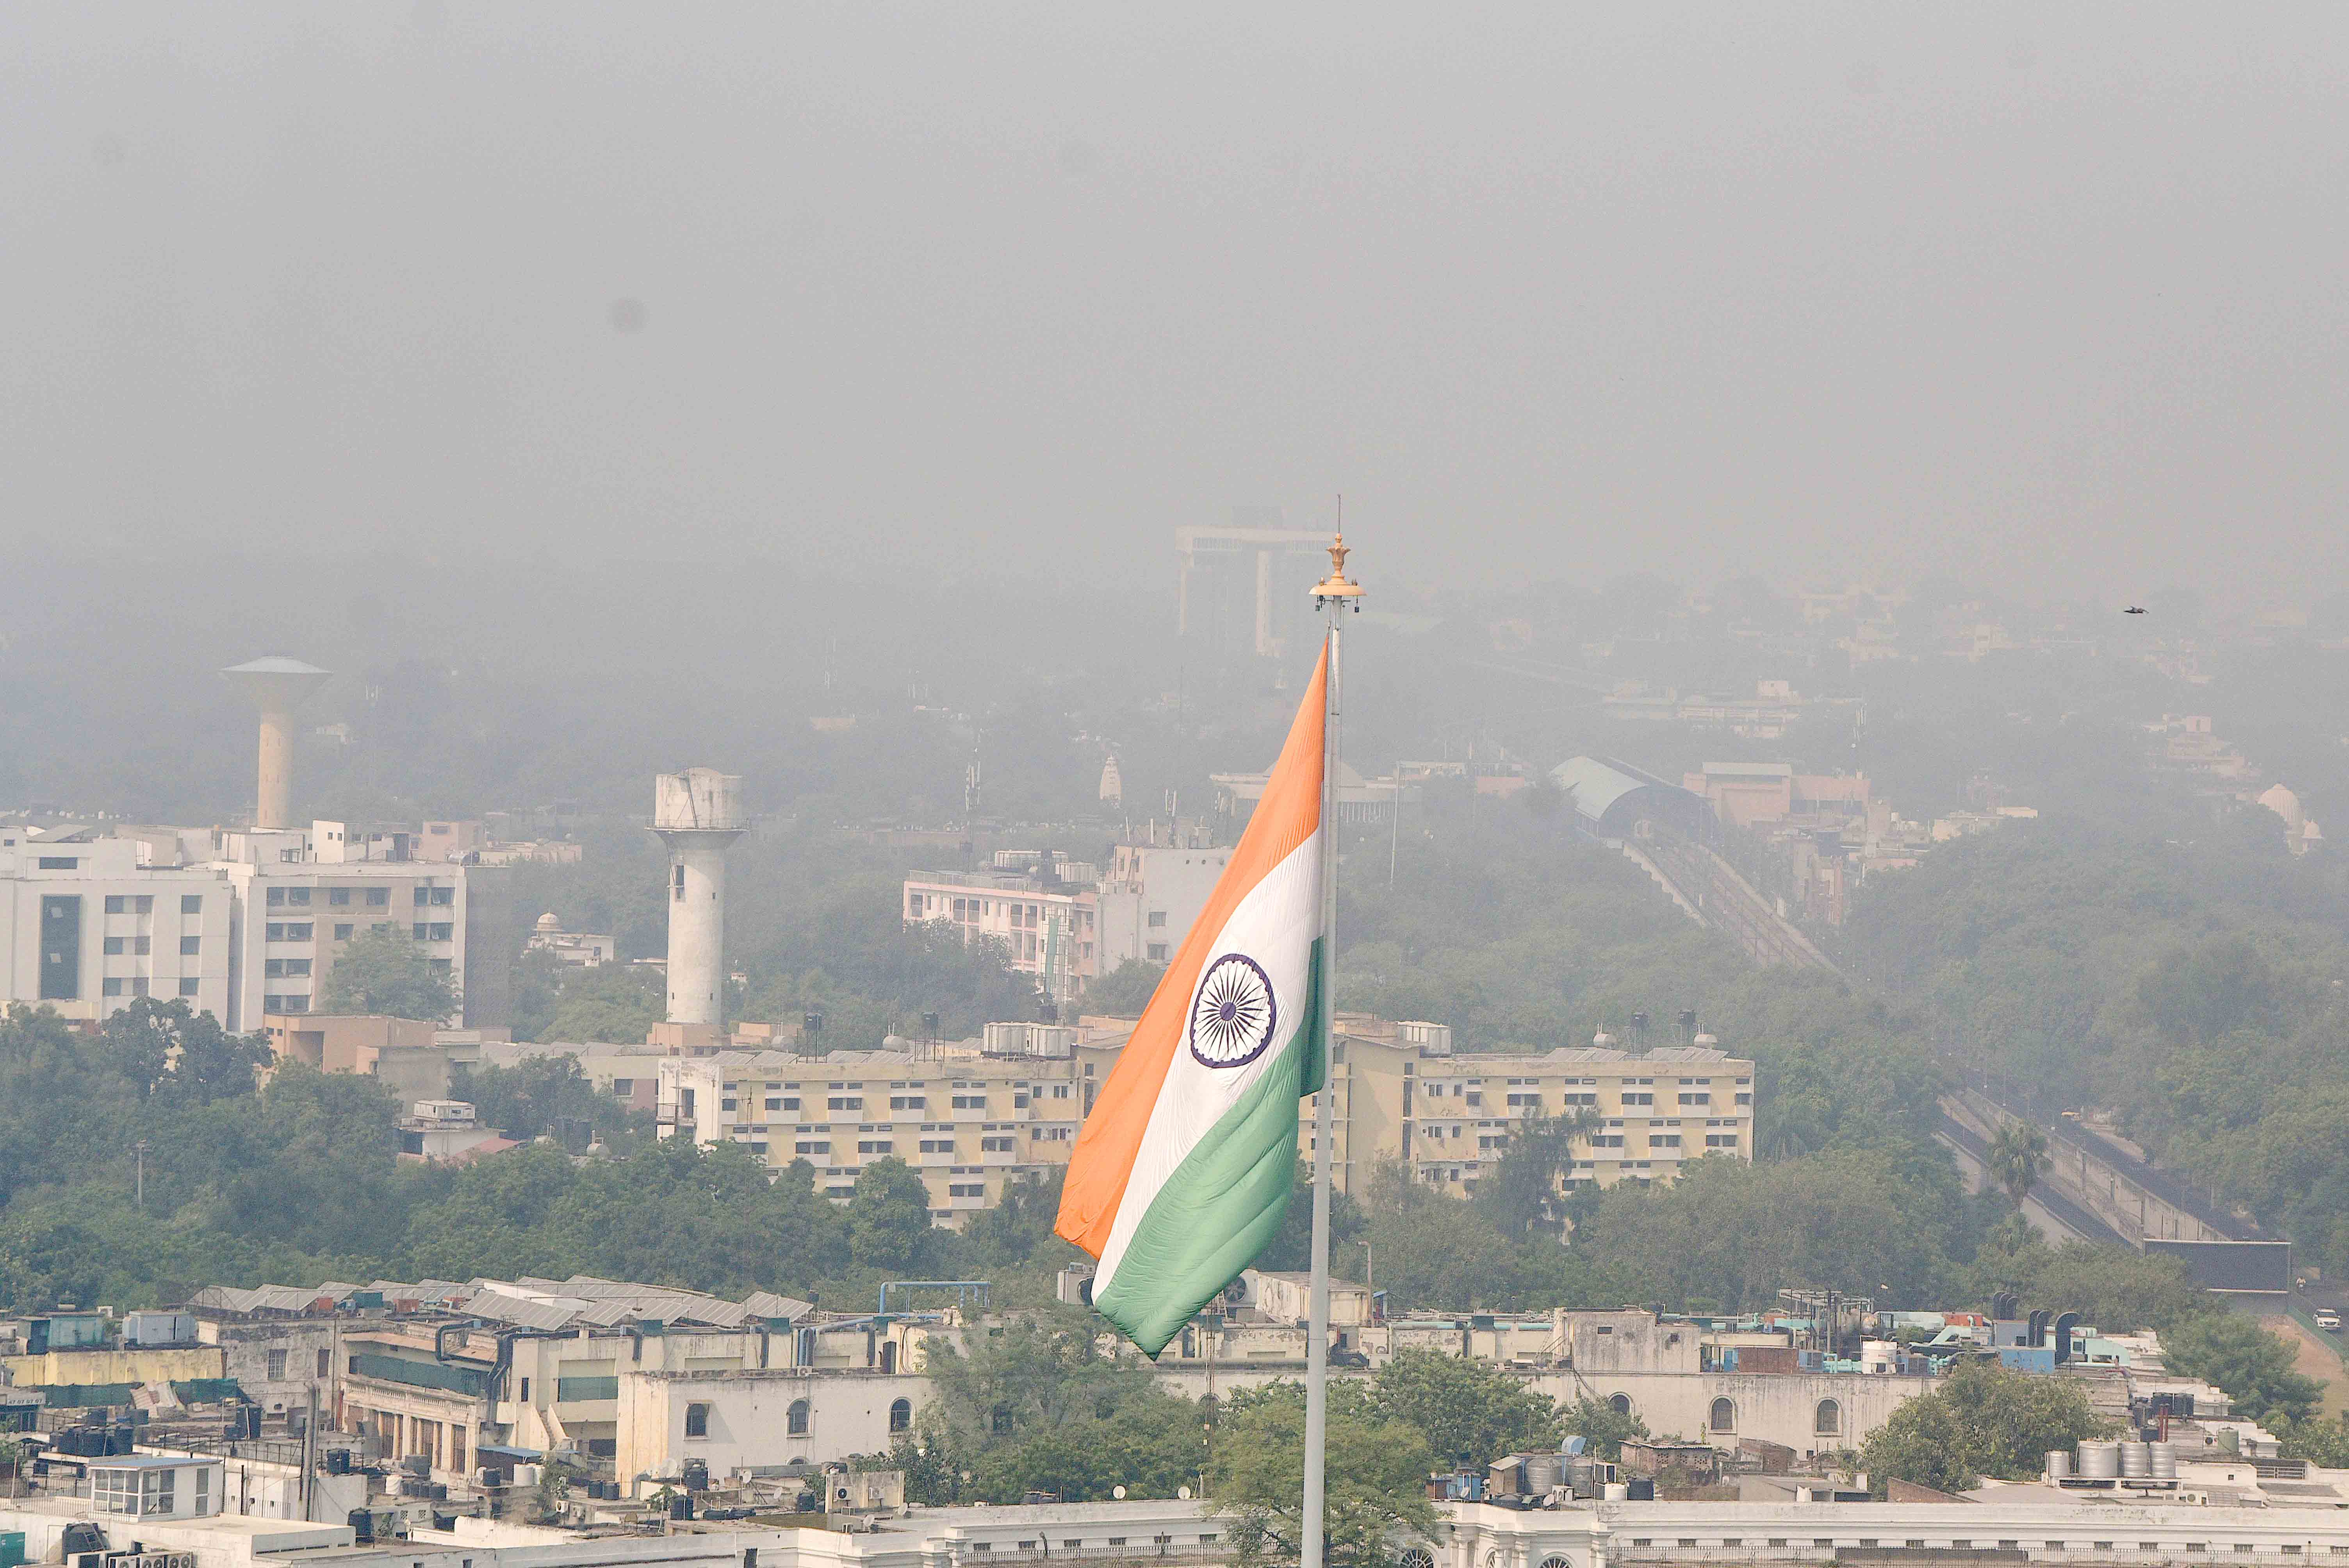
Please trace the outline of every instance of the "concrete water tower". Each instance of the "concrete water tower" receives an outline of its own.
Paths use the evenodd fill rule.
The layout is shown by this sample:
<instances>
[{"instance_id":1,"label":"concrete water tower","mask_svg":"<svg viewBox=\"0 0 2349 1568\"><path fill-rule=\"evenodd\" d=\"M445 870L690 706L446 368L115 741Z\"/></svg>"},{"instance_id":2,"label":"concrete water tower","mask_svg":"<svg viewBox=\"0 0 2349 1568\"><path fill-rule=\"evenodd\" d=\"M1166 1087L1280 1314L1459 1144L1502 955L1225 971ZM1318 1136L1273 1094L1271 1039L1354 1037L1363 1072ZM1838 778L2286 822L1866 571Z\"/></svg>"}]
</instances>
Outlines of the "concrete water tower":
<instances>
[{"instance_id":1,"label":"concrete water tower","mask_svg":"<svg viewBox=\"0 0 2349 1568\"><path fill-rule=\"evenodd\" d=\"M722 1022L725 854L748 826L740 806L740 777L698 767L680 773L657 775L653 830L669 847L667 1015L668 1023L717 1026Z\"/></svg>"},{"instance_id":2,"label":"concrete water tower","mask_svg":"<svg viewBox=\"0 0 2349 1568\"><path fill-rule=\"evenodd\" d=\"M295 711L329 678L331 673L286 655L270 655L220 672L259 707L258 783L254 829L260 830L290 829Z\"/></svg>"}]
</instances>

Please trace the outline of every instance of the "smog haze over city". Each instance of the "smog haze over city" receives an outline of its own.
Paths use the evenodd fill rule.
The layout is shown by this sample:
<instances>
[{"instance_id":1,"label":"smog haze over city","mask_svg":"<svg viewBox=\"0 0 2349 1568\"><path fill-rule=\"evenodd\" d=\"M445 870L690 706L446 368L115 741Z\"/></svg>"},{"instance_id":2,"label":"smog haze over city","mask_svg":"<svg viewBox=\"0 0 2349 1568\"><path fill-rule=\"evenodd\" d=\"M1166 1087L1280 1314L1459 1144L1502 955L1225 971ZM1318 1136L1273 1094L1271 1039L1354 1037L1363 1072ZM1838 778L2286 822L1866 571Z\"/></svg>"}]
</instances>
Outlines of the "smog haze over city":
<instances>
[{"instance_id":1,"label":"smog haze over city","mask_svg":"<svg viewBox=\"0 0 2349 1568\"><path fill-rule=\"evenodd\" d=\"M1130 1539L1198 1568L1433 1568L1440 1561L1664 1568L1658 1540L1784 1568L1899 1539L1916 1562L2093 1561L2155 1568L2207 1547L2267 1568L2349 1550L2349 868L2348 8L2319 5L880 5L359 2L0 6L0 1563L59 1560L111 1514L230 1515L128 1568L390 1568L427 1540L480 1568L642 1567L813 1568L925 1561L1121 1560ZM1319 1429L1344 1511L1321 1564L1300 1544ZM1977 1542L1884 1510L1963 1498Z\"/></svg>"},{"instance_id":2,"label":"smog haze over city","mask_svg":"<svg viewBox=\"0 0 2349 1568\"><path fill-rule=\"evenodd\" d=\"M207 549L579 559L764 560L1162 580L1167 530L1255 502L1321 524L1340 490L1392 578L1444 584L1568 574L1958 571L2008 592L2123 601L2184 582L2258 603L2340 585L2344 463L2333 417L2342 320L2339 121L2349 21L2330 6L1599 7L541 6L388 0L348 6L12 5L5 18L9 465L18 539L168 554Z\"/></svg>"}]
</instances>

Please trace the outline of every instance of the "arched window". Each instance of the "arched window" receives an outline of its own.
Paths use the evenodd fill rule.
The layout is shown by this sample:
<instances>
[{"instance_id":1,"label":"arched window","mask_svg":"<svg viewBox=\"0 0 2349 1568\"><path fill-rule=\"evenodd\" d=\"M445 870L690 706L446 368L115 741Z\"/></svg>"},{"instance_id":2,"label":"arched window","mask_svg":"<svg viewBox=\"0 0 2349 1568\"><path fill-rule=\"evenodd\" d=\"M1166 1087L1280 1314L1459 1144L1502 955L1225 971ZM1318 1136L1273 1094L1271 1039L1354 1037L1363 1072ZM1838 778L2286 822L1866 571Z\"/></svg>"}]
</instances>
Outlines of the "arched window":
<instances>
[{"instance_id":1,"label":"arched window","mask_svg":"<svg viewBox=\"0 0 2349 1568\"><path fill-rule=\"evenodd\" d=\"M710 1406L706 1403L691 1403L687 1406L685 1417L685 1436L690 1439L707 1438Z\"/></svg>"},{"instance_id":2,"label":"arched window","mask_svg":"<svg viewBox=\"0 0 2349 1568\"><path fill-rule=\"evenodd\" d=\"M1718 1398L1713 1401L1710 1408L1709 1426L1711 1430L1716 1432L1730 1432L1735 1429L1735 1413L1733 1402L1728 1398Z\"/></svg>"},{"instance_id":3,"label":"arched window","mask_svg":"<svg viewBox=\"0 0 2349 1568\"><path fill-rule=\"evenodd\" d=\"M911 1408L909 1399L900 1398L893 1402L889 1408L888 1429L891 1434L904 1433L911 1429Z\"/></svg>"},{"instance_id":4,"label":"arched window","mask_svg":"<svg viewBox=\"0 0 2349 1568\"><path fill-rule=\"evenodd\" d=\"M1562 1556L1552 1556L1543 1559L1539 1568L1572 1568L1569 1560Z\"/></svg>"},{"instance_id":5,"label":"arched window","mask_svg":"<svg viewBox=\"0 0 2349 1568\"><path fill-rule=\"evenodd\" d=\"M1832 1398L1818 1402L1815 1416L1815 1436L1841 1436L1841 1414L1839 1403Z\"/></svg>"},{"instance_id":6,"label":"arched window","mask_svg":"<svg viewBox=\"0 0 2349 1568\"><path fill-rule=\"evenodd\" d=\"M1619 1414L1629 1415L1632 1413L1631 1402L1627 1395L1619 1393L1610 1397L1608 1402L1610 1408Z\"/></svg>"},{"instance_id":7,"label":"arched window","mask_svg":"<svg viewBox=\"0 0 2349 1568\"><path fill-rule=\"evenodd\" d=\"M1401 1558L1402 1568L1434 1568L1434 1556L1426 1547L1414 1546L1406 1549Z\"/></svg>"},{"instance_id":8,"label":"arched window","mask_svg":"<svg viewBox=\"0 0 2349 1568\"><path fill-rule=\"evenodd\" d=\"M797 1437L808 1435L810 1421L810 1401L804 1398L793 1401L789 1408L787 1418L787 1435Z\"/></svg>"}]
</instances>

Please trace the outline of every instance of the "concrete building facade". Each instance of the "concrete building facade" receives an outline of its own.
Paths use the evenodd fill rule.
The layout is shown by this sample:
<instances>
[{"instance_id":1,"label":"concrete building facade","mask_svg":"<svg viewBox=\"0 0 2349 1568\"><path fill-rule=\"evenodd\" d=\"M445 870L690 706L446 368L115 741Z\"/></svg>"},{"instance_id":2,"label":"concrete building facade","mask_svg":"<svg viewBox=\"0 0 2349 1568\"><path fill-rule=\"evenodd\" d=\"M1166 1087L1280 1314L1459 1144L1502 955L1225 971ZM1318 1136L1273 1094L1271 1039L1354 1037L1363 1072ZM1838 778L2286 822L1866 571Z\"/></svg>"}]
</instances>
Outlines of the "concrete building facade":
<instances>
[{"instance_id":1,"label":"concrete building facade","mask_svg":"<svg viewBox=\"0 0 2349 1568\"><path fill-rule=\"evenodd\" d=\"M657 1117L661 1137L688 1136L707 1146L733 1141L778 1169L803 1158L816 1167L818 1191L844 1201L863 1166L895 1156L916 1169L928 1188L933 1222L947 1224L1000 1202L1009 1186L1035 1181L1068 1161L1092 1095L1113 1066L1128 1030L1088 1022L1080 1026L993 1025L978 1041L805 1057L783 1051L726 1051L709 1057L664 1057L657 1063Z\"/></svg>"},{"instance_id":2,"label":"concrete building facade","mask_svg":"<svg viewBox=\"0 0 2349 1568\"><path fill-rule=\"evenodd\" d=\"M699 1460L715 1477L796 1463L817 1465L848 1454L886 1452L934 1395L930 1377L918 1373L786 1367L741 1370L632 1370L621 1377L616 1466L621 1476L678 1474L688 1460Z\"/></svg>"},{"instance_id":3,"label":"concrete building facade","mask_svg":"<svg viewBox=\"0 0 2349 1568\"><path fill-rule=\"evenodd\" d=\"M98 1019L142 997L186 1001L192 1010L226 1020L233 1013L239 974L235 947L237 888L222 867L205 864L152 863L153 851L143 840L97 837L86 831L57 839L36 837L25 827L0 826L0 999L53 1007L69 1018Z\"/></svg>"},{"instance_id":4,"label":"concrete building facade","mask_svg":"<svg viewBox=\"0 0 2349 1568\"><path fill-rule=\"evenodd\" d=\"M907 923L942 923L957 932L966 944L990 937L1002 944L1010 968L1038 976L1056 1001L1071 1000L1101 968L1098 922L1099 896L1095 887L1023 870L975 870L965 872L915 872L903 881L904 917Z\"/></svg>"},{"instance_id":5,"label":"concrete building facade","mask_svg":"<svg viewBox=\"0 0 2349 1568\"><path fill-rule=\"evenodd\" d=\"M1332 1182L1348 1191L1383 1161L1401 1161L1418 1182L1465 1196L1526 1118L1587 1112L1604 1125L1576 1139L1568 1183L1671 1181L1686 1161L1711 1156L1753 1160L1754 1063L1709 1047L1663 1047L1640 1055L1608 1047L1563 1047L1541 1055L1454 1054L1447 1026L1341 1015L1332 1052L1330 1092L1336 1094ZM1300 1102L1300 1150L1312 1149L1315 1103Z\"/></svg>"},{"instance_id":6,"label":"concrete building facade","mask_svg":"<svg viewBox=\"0 0 2349 1568\"><path fill-rule=\"evenodd\" d=\"M999 1202L1008 1184L1031 1181L1069 1160L1078 1129L1131 1034L1133 1020L1085 1016L1077 1025L993 1024L980 1040L807 1057L786 1051L731 1051L658 1057L656 1110L662 1136L690 1136L705 1145L735 1141L778 1168L802 1158L816 1165L820 1191L844 1200L863 1165L893 1155L916 1167L930 1188L933 1218L943 1224ZM1384 1161L1402 1161L1417 1181L1465 1196L1526 1118L1588 1111L1604 1124L1577 1139L1568 1183L1671 1181L1690 1159L1753 1159L1753 1063L1707 1046L1658 1047L1640 1055L1608 1047L1563 1048L1542 1055L1454 1054L1447 1026L1340 1015L1332 1056L1334 1183L1349 1191ZM1315 1101L1299 1102L1299 1151L1313 1151Z\"/></svg>"},{"instance_id":7,"label":"concrete building facade","mask_svg":"<svg viewBox=\"0 0 2349 1568\"><path fill-rule=\"evenodd\" d=\"M264 1014L263 1033L277 1060L298 1060L321 1071L374 1077L384 1082L403 1103L447 1099L456 1076L480 1065L483 1049L478 1042L442 1043L433 1023L377 1015Z\"/></svg>"},{"instance_id":8,"label":"concrete building facade","mask_svg":"<svg viewBox=\"0 0 2349 1568\"><path fill-rule=\"evenodd\" d=\"M302 831L126 829L127 836L42 835L22 826L0 828L0 977L6 1000L51 1005L67 1016L98 1019L141 996L183 1000L237 1033L263 1027L263 1015L312 1012L343 947L364 930L385 925L407 932L460 991L464 1024L502 1026L511 1007L505 873L499 870L407 861L350 824L320 820Z\"/></svg>"},{"instance_id":9,"label":"concrete building facade","mask_svg":"<svg viewBox=\"0 0 2349 1568\"><path fill-rule=\"evenodd\" d=\"M1097 887L1098 936L1097 972L1106 974L1130 960L1164 966L1184 941L1228 863L1229 849L1213 846L1208 833L1186 824L1178 824L1166 841L1126 842L1113 847L1111 865Z\"/></svg>"}]
</instances>

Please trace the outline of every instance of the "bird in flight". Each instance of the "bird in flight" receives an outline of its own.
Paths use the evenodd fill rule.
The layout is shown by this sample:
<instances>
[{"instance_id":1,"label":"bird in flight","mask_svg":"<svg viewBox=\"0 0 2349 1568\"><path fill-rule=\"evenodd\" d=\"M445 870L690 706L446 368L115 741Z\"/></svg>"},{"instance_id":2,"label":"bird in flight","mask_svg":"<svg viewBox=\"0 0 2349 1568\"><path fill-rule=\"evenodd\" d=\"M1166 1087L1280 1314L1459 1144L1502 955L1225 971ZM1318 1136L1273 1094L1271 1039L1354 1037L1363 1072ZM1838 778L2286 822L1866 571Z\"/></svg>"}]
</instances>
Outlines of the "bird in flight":
<instances>
[{"instance_id":1,"label":"bird in flight","mask_svg":"<svg viewBox=\"0 0 2349 1568\"><path fill-rule=\"evenodd\" d=\"M2144 607L2132 605L2125 609L2124 614L2134 615L2141 615L2147 613Z\"/></svg>"}]
</instances>

